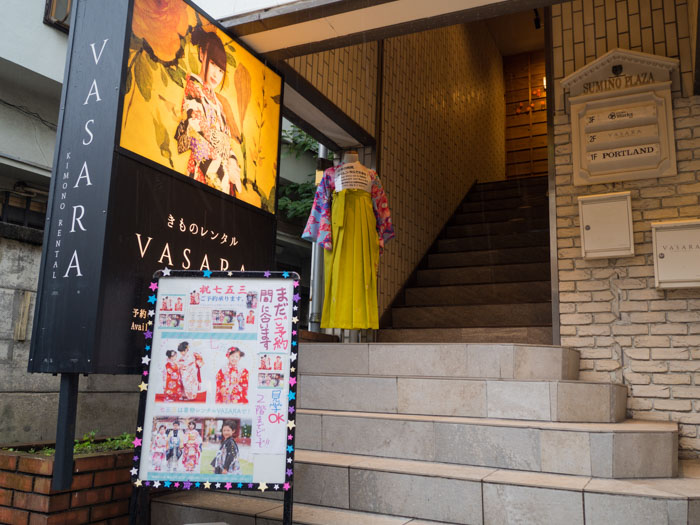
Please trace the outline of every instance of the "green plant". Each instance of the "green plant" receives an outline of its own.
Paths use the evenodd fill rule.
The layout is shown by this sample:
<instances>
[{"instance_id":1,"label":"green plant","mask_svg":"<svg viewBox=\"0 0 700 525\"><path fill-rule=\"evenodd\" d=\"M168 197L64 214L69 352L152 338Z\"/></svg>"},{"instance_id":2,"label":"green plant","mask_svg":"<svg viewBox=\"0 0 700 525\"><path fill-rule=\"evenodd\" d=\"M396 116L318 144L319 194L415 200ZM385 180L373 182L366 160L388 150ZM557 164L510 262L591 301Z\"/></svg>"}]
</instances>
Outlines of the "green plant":
<instances>
[{"instance_id":1,"label":"green plant","mask_svg":"<svg viewBox=\"0 0 700 525\"><path fill-rule=\"evenodd\" d=\"M302 183L289 183L284 185L280 185L278 189L280 196L278 204L278 210L286 219L291 220L308 217L312 207L316 188L315 182L306 182Z\"/></svg>"},{"instance_id":2,"label":"green plant","mask_svg":"<svg viewBox=\"0 0 700 525\"><path fill-rule=\"evenodd\" d=\"M298 160L304 153L311 152L316 158L318 155L318 151L319 147L318 143L313 137L302 130L297 126L292 124L290 129L283 129L281 134L282 138L285 142L285 147L289 156L294 155Z\"/></svg>"},{"instance_id":3,"label":"green plant","mask_svg":"<svg viewBox=\"0 0 700 525\"><path fill-rule=\"evenodd\" d=\"M75 439L74 452L75 455L117 450L126 450L135 448L133 442L135 435L125 432L119 436L102 440L96 440L97 431L94 430L83 435L81 440ZM30 448L22 451L32 454L38 454L46 456L53 456L55 453L55 448L51 447L44 447L38 450L34 448ZM1 450L6 450L10 452L21 451L14 448L4 448Z\"/></svg>"}]
</instances>

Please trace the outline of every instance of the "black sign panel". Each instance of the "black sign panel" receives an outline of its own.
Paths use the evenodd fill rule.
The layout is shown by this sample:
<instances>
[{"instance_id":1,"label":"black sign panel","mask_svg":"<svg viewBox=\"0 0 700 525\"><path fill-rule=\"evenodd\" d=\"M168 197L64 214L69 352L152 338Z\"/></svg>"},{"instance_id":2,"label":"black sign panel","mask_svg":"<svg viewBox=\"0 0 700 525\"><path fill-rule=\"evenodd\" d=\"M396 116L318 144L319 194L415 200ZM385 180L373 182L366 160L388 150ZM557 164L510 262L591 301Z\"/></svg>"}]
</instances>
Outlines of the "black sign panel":
<instances>
[{"instance_id":1,"label":"black sign panel","mask_svg":"<svg viewBox=\"0 0 700 525\"><path fill-rule=\"evenodd\" d=\"M131 2L124 0L82 0L74 3L57 144L46 227L29 365L29 372L64 373L141 373L140 354L149 318L142 310L144 285L158 268L213 270L268 269L274 266L275 215L118 147L122 101L132 81L121 76L128 68Z\"/></svg>"}]
</instances>

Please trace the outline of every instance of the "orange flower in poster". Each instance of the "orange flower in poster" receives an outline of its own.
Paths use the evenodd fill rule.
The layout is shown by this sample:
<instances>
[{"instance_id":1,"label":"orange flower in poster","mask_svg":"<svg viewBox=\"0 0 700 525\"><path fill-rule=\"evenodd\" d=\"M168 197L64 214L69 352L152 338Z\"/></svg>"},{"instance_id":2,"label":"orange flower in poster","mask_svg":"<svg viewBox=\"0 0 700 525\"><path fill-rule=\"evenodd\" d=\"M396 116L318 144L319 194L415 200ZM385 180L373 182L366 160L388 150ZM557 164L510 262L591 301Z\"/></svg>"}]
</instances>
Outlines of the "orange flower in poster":
<instances>
[{"instance_id":1,"label":"orange flower in poster","mask_svg":"<svg viewBox=\"0 0 700 525\"><path fill-rule=\"evenodd\" d=\"M135 36L147 40L155 55L166 63L173 60L181 46L180 36L186 34L188 27L188 15L185 3L180 0L135 0L133 14L132 31Z\"/></svg>"}]
</instances>

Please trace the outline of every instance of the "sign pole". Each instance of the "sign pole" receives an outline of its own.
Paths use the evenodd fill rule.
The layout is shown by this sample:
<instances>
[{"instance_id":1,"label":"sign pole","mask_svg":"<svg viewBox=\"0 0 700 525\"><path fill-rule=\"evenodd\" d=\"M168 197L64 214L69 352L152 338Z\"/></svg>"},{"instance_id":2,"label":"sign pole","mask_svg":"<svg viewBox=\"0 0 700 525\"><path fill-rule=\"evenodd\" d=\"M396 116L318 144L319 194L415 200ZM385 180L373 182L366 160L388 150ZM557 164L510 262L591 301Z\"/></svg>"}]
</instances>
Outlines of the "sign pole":
<instances>
[{"instance_id":1,"label":"sign pole","mask_svg":"<svg viewBox=\"0 0 700 525\"><path fill-rule=\"evenodd\" d=\"M284 493L283 516L283 525L293 525L293 520L292 516L293 512L293 487Z\"/></svg>"},{"instance_id":2,"label":"sign pole","mask_svg":"<svg viewBox=\"0 0 700 525\"><path fill-rule=\"evenodd\" d=\"M56 448L54 468L51 490L61 491L70 489L73 471L73 453L75 434L77 406L79 378L79 373L61 373L56 441Z\"/></svg>"}]
</instances>

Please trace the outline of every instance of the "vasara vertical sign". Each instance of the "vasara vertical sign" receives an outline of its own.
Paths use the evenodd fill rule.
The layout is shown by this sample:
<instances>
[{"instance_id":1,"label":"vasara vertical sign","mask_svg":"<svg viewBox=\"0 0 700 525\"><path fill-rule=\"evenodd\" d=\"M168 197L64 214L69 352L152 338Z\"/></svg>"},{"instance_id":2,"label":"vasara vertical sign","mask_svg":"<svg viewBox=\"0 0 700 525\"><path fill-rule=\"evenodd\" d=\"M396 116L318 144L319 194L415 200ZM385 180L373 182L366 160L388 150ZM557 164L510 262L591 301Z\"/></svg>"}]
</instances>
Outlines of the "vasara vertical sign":
<instances>
[{"instance_id":1,"label":"vasara vertical sign","mask_svg":"<svg viewBox=\"0 0 700 525\"><path fill-rule=\"evenodd\" d=\"M104 245L108 216L110 185L116 129L115 122L119 101L119 91L128 4L106 0L78 1L70 37L62 100L62 112L50 192L51 196L45 229L43 252L29 370L35 372L84 372L93 370L90 348L94 343L99 331L98 321Z\"/></svg>"},{"instance_id":2,"label":"vasara vertical sign","mask_svg":"<svg viewBox=\"0 0 700 525\"><path fill-rule=\"evenodd\" d=\"M74 5L46 227L29 365L29 372L64 373L141 373L140 347L150 326L144 305L143 286L158 269L227 270L271 268L274 264L275 213L282 78L210 19L185 1L156 2L151 0L79 0ZM199 114L216 115L216 120L206 123L195 120Z\"/></svg>"}]
</instances>

